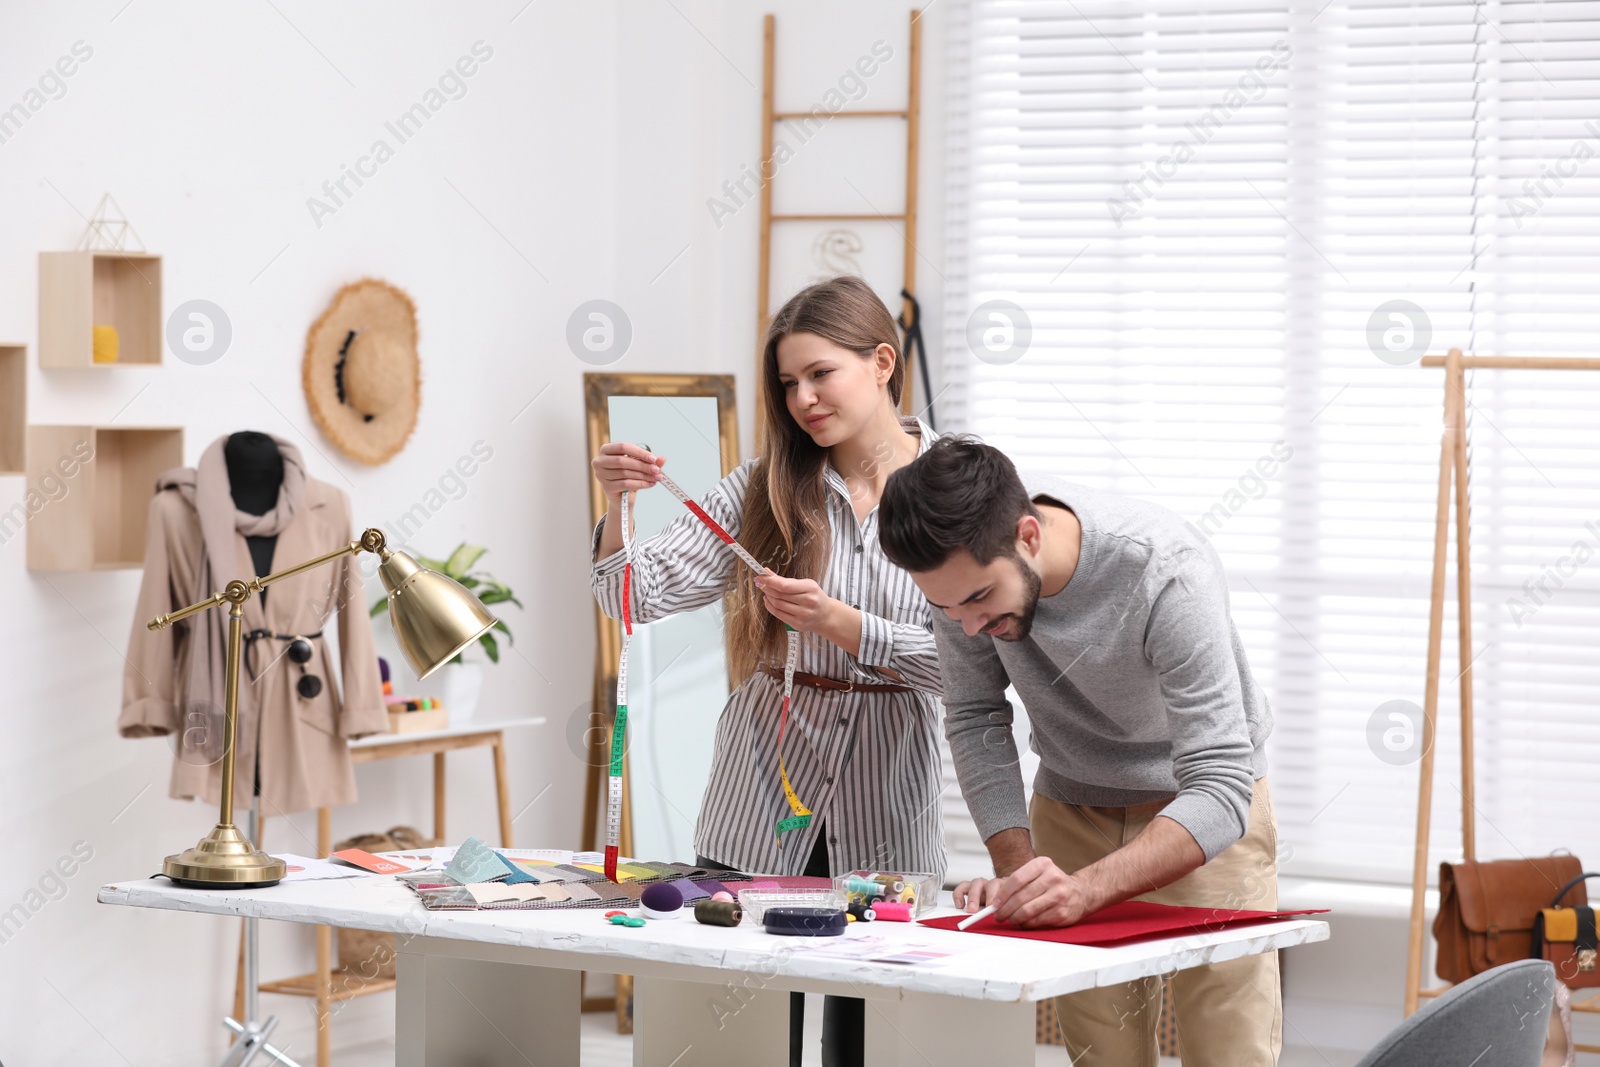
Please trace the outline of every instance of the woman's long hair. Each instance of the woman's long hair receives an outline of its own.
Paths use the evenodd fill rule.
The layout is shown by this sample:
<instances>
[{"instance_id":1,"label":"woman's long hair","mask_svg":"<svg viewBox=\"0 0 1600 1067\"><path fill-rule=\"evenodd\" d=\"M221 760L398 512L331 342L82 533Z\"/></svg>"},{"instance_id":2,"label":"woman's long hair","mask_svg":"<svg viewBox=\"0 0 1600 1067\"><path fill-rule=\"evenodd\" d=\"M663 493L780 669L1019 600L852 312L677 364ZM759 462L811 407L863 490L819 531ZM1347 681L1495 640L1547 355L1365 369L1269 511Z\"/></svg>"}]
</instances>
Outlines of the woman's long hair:
<instances>
[{"instance_id":1,"label":"woman's long hair","mask_svg":"<svg viewBox=\"0 0 1600 1067\"><path fill-rule=\"evenodd\" d=\"M793 333L808 332L868 359L880 344L888 344L895 351L895 363L887 386L892 403L899 405L905 375L897 324L875 292L859 276L843 275L807 287L791 297L773 317L766 334L757 389L765 421L758 446L761 458L754 466L745 498L739 540L759 561L782 576L822 581L831 545L825 506L823 464L827 454L790 415L779 375L777 350L780 340ZM782 664L784 625L767 611L749 568L735 567L728 592L725 622L730 663L736 677L747 677L768 664Z\"/></svg>"}]
</instances>

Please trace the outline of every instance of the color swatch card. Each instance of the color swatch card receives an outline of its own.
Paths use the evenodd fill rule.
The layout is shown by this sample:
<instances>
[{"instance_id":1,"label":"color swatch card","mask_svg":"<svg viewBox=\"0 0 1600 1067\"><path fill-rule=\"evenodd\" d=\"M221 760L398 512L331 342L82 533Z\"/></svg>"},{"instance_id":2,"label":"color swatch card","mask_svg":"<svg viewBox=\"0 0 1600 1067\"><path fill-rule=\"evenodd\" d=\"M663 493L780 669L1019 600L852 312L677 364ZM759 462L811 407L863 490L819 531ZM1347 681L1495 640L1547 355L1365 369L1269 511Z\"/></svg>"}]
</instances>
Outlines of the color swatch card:
<instances>
[{"instance_id":1,"label":"color swatch card","mask_svg":"<svg viewBox=\"0 0 1600 1067\"><path fill-rule=\"evenodd\" d=\"M396 874L412 870L407 864L372 854L360 849L350 848L331 854L329 859L334 862L341 863L377 874Z\"/></svg>"},{"instance_id":2,"label":"color swatch card","mask_svg":"<svg viewBox=\"0 0 1600 1067\"><path fill-rule=\"evenodd\" d=\"M569 850L553 849L529 849L504 848L496 850L504 857L522 863L531 863L559 864L572 862L573 852Z\"/></svg>"}]
</instances>

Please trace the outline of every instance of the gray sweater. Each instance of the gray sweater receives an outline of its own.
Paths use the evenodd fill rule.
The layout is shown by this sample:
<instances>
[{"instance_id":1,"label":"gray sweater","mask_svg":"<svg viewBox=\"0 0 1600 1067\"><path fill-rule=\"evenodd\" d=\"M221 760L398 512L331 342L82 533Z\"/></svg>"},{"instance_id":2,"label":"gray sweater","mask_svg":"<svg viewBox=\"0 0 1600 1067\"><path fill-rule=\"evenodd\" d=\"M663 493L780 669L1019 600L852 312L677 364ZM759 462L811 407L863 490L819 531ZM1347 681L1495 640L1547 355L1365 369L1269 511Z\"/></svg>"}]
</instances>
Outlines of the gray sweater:
<instances>
[{"instance_id":1,"label":"gray sweater","mask_svg":"<svg viewBox=\"0 0 1600 1067\"><path fill-rule=\"evenodd\" d=\"M1162 813L1190 831L1209 861L1245 834L1255 779L1267 773L1264 744L1273 724L1266 698L1255 682L1231 618L1225 577L1217 553L1186 520L1163 507L1024 471L1022 477L1031 497L1048 497L1072 509L1082 526L1082 549L1075 573L1061 592L1040 598L1031 634L1019 643L969 636L941 610L933 613L944 690L945 726L963 794L982 837L1029 824L1006 687L1014 684L1032 723L1032 747L1041 758L1034 791L1063 803L1115 807L1169 800Z\"/></svg>"}]
</instances>

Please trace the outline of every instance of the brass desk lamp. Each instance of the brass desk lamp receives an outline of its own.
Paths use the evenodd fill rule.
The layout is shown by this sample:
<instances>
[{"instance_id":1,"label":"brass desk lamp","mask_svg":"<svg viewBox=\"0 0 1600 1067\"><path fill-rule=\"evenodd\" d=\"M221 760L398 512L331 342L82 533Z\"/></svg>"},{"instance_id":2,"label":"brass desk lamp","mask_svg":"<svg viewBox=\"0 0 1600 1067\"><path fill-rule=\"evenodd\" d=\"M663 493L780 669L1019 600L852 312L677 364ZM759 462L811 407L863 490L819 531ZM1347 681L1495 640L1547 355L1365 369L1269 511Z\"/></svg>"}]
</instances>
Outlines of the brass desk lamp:
<instances>
[{"instance_id":1,"label":"brass desk lamp","mask_svg":"<svg viewBox=\"0 0 1600 1067\"><path fill-rule=\"evenodd\" d=\"M222 591L202 601L152 620L147 626L152 632L222 604L230 605L225 673L224 740L219 824L194 847L166 858L163 871L175 884L197 888L253 888L273 885L286 875L286 864L257 849L233 822L235 754L244 603L253 594L278 581L364 550L380 556L379 575L389 596L389 615L402 652L420 679L428 676L495 626L497 620L472 592L448 577L421 566L406 553L387 550L383 533L372 527L348 545L280 571L247 581L231 580Z\"/></svg>"}]
</instances>

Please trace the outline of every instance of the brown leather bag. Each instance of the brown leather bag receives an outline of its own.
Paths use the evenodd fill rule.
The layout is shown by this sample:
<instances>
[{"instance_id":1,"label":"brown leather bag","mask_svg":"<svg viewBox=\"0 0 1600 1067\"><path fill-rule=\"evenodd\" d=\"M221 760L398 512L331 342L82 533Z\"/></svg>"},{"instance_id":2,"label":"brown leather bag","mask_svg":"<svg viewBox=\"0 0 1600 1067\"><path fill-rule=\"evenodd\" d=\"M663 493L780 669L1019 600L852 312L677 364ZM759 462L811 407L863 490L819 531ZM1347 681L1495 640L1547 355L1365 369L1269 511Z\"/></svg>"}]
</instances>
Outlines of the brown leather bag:
<instances>
[{"instance_id":1,"label":"brown leather bag","mask_svg":"<svg viewBox=\"0 0 1600 1067\"><path fill-rule=\"evenodd\" d=\"M1438 950L1436 971L1440 978L1455 984L1501 964L1531 957L1534 920L1558 889L1583 872L1579 858L1569 855L1553 855L1538 858L1440 864L1440 907L1432 927ZM1587 903L1586 892L1581 883L1571 895L1579 906Z\"/></svg>"}]
</instances>

